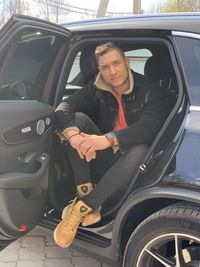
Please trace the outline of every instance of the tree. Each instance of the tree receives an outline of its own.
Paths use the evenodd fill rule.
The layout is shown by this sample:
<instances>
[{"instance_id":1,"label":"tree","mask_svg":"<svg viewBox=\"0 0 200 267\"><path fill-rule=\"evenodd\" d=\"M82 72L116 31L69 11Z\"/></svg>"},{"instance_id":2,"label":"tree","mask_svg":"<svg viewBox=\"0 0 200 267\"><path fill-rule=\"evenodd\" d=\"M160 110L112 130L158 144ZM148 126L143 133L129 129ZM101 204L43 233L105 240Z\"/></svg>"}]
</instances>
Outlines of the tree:
<instances>
[{"instance_id":1,"label":"tree","mask_svg":"<svg viewBox=\"0 0 200 267\"><path fill-rule=\"evenodd\" d=\"M164 13L171 12L196 12L200 11L200 0L170 0L161 7L160 12Z\"/></svg>"},{"instance_id":2,"label":"tree","mask_svg":"<svg viewBox=\"0 0 200 267\"><path fill-rule=\"evenodd\" d=\"M30 13L29 2L25 0L2 0L0 4L1 11L0 16L1 16L0 19L1 24L4 24L7 19L11 16L15 14L22 14L29 15Z\"/></svg>"},{"instance_id":3,"label":"tree","mask_svg":"<svg viewBox=\"0 0 200 267\"><path fill-rule=\"evenodd\" d=\"M35 0L35 2L37 2L39 7L41 8L40 11L42 18L46 19L47 21L51 21L56 23L60 23L59 22L60 17L65 14L65 17L69 12L65 6L64 0Z\"/></svg>"}]
</instances>

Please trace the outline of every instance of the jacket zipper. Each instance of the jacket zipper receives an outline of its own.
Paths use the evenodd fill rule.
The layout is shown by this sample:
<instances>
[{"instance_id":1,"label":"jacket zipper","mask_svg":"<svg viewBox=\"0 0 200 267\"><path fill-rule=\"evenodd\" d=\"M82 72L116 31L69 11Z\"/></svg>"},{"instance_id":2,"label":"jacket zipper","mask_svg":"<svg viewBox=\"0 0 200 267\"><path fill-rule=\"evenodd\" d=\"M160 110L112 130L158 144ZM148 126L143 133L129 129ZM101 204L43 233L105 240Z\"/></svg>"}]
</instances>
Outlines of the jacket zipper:
<instances>
[{"instance_id":1,"label":"jacket zipper","mask_svg":"<svg viewBox=\"0 0 200 267\"><path fill-rule=\"evenodd\" d=\"M116 123L117 119L119 115L119 109L118 107L118 111L114 120L112 124L112 130L113 130ZM113 97L117 103L118 106L118 103L116 97L110 92Z\"/></svg>"}]
</instances>

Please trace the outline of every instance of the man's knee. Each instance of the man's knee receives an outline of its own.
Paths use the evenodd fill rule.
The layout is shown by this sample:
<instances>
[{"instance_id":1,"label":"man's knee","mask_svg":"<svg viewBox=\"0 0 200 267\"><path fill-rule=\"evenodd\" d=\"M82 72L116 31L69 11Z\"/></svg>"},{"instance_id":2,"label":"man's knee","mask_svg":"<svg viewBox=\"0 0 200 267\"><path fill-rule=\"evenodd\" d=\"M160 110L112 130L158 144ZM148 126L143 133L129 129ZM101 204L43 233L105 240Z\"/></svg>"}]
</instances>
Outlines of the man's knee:
<instances>
[{"instance_id":1,"label":"man's knee","mask_svg":"<svg viewBox=\"0 0 200 267\"><path fill-rule=\"evenodd\" d=\"M87 123L90 119L85 113L81 112L76 112L75 115L75 122L76 126L78 126L82 124L83 122L84 124Z\"/></svg>"},{"instance_id":2,"label":"man's knee","mask_svg":"<svg viewBox=\"0 0 200 267\"><path fill-rule=\"evenodd\" d=\"M75 115L75 124L80 130L81 131L89 134L98 133L99 133L99 131L97 127L94 123L85 113L81 112L76 112Z\"/></svg>"},{"instance_id":3,"label":"man's knee","mask_svg":"<svg viewBox=\"0 0 200 267\"><path fill-rule=\"evenodd\" d=\"M141 144L139 145L138 145L131 147L129 151L130 151L130 154L133 154L139 156L137 157L141 157L145 155L149 147L147 144Z\"/></svg>"},{"instance_id":4,"label":"man's knee","mask_svg":"<svg viewBox=\"0 0 200 267\"><path fill-rule=\"evenodd\" d=\"M122 156L127 163L127 164L130 163L135 163L137 165L141 163L144 158L146 153L147 153L149 146L145 144L139 144L141 145L137 145L132 147Z\"/></svg>"}]
</instances>

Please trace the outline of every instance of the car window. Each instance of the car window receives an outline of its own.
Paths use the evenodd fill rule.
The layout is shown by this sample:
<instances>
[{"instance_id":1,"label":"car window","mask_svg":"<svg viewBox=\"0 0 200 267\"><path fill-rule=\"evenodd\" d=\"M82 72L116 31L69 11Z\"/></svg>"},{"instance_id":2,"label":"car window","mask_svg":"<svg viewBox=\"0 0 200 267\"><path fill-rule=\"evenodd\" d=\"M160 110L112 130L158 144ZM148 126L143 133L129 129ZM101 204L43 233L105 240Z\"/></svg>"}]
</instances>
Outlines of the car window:
<instances>
[{"instance_id":1,"label":"car window","mask_svg":"<svg viewBox=\"0 0 200 267\"><path fill-rule=\"evenodd\" d=\"M137 49L139 50L128 51L124 54L130 58L130 65L131 69L132 69L136 72L140 74L144 75L144 70L145 64L148 59L148 58L152 56L152 53L147 49Z\"/></svg>"},{"instance_id":2,"label":"car window","mask_svg":"<svg viewBox=\"0 0 200 267\"><path fill-rule=\"evenodd\" d=\"M79 74L81 70L80 69L80 56L81 52L79 52L76 56L71 69L70 74L68 79L69 83L73 83L73 79Z\"/></svg>"},{"instance_id":3,"label":"car window","mask_svg":"<svg viewBox=\"0 0 200 267\"><path fill-rule=\"evenodd\" d=\"M48 71L55 56L55 47L60 37L49 33L36 30L32 30L23 32L17 41L15 41L0 56L0 63L1 61L0 70L0 100L18 99L22 100L25 99L29 99L38 100L42 92L42 85L47 77Z\"/></svg>"},{"instance_id":4,"label":"car window","mask_svg":"<svg viewBox=\"0 0 200 267\"><path fill-rule=\"evenodd\" d=\"M199 105L200 103L200 40L198 39L189 38L177 37L176 40L181 56L181 58L183 65L185 74L189 88L190 99L191 98L192 99L193 105Z\"/></svg>"}]
</instances>

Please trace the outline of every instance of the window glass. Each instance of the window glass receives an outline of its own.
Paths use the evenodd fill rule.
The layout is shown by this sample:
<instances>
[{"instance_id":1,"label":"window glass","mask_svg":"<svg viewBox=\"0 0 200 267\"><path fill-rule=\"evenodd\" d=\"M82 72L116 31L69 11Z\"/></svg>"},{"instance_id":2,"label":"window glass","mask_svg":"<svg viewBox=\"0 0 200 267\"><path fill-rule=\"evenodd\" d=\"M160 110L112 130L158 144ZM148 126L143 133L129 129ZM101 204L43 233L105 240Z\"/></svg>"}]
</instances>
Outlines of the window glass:
<instances>
[{"instance_id":1,"label":"window glass","mask_svg":"<svg viewBox=\"0 0 200 267\"><path fill-rule=\"evenodd\" d=\"M55 46L58 50L57 42L58 43L60 37L57 37L49 33L36 30L23 32L17 41L13 41L9 46L5 52L1 55L0 76L0 100L11 99L29 99L38 100L42 92L42 85L46 79L52 63L56 55Z\"/></svg>"},{"instance_id":2,"label":"window glass","mask_svg":"<svg viewBox=\"0 0 200 267\"><path fill-rule=\"evenodd\" d=\"M137 50L125 52L125 55L129 57L130 59L130 65L131 69L132 69L136 72L140 74L144 75L144 68L145 64L148 59L148 58L152 56L152 53L147 49L139 49Z\"/></svg>"},{"instance_id":3,"label":"window glass","mask_svg":"<svg viewBox=\"0 0 200 267\"><path fill-rule=\"evenodd\" d=\"M79 52L76 57L74 61L71 69L70 74L68 79L69 83L73 83L74 78L80 73L80 55L81 53Z\"/></svg>"},{"instance_id":4,"label":"window glass","mask_svg":"<svg viewBox=\"0 0 200 267\"><path fill-rule=\"evenodd\" d=\"M189 94L192 101L192 104L195 105L200 104L200 52L200 41L199 39L195 39L182 37L176 37L176 40L179 51L181 56L181 60L183 64L185 74L189 88Z\"/></svg>"}]
</instances>

